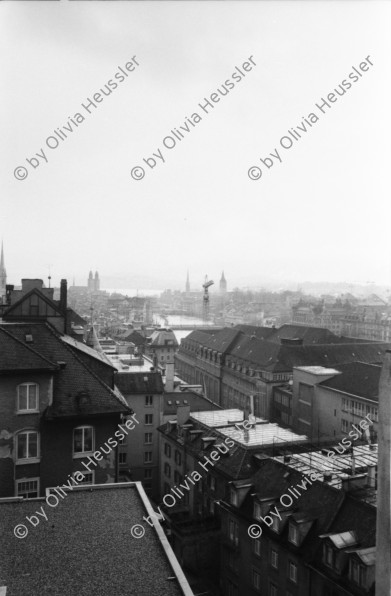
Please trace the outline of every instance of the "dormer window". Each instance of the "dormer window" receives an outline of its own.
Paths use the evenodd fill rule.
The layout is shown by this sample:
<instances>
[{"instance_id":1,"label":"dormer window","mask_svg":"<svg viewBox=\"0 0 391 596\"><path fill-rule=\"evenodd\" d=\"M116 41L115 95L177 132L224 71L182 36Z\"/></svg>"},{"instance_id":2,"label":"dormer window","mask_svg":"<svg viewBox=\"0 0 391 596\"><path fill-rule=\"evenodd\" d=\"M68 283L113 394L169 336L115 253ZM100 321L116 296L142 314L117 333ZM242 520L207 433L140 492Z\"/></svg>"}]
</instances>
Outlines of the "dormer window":
<instances>
[{"instance_id":1,"label":"dormer window","mask_svg":"<svg viewBox=\"0 0 391 596\"><path fill-rule=\"evenodd\" d=\"M291 523L289 525L289 538L288 538L290 542L296 545L299 545L300 541L300 536L299 529L295 524Z\"/></svg>"},{"instance_id":2,"label":"dormer window","mask_svg":"<svg viewBox=\"0 0 391 596\"><path fill-rule=\"evenodd\" d=\"M238 506L238 496L237 491L233 488L231 488L230 493L230 503L236 507Z\"/></svg>"},{"instance_id":3,"label":"dormer window","mask_svg":"<svg viewBox=\"0 0 391 596\"><path fill-rule=\"evenodd\" d=\"M278 517L273 517L271 529L275 532L278 533L280 532L280 521Z\"/></svg>"},{"instance_id":4,"label":"dormer window","mask_svg":"<svg viewBox=\"0 0 391 596\"><path fill-rule=\"evenodd\" d=\"M331 568L335 567L335 552L333 548L332 548L330 544L326 544L324 545L323 554L323 561L325 565Z\"/></svg>"},{"instance_id":5,"label":"dormer window","mask_svg":"<svg viewBox=\"0 0 391 596\"><path fill-rule=\"evenodd\" d=\"M254 504L254 510L253 517L258 520L260 520L262 516L262 511L260 503L256 502Z\"/></svg>"},{"instance_id":6,"label":"dormer window","mask_svg":"<svg viewBox=\"0 0 391 596\"><path fill-rule=\"evenodd\" d=\"M352 558L350 561L349 570L349 575L351 580L356 584L361 587L366 587L366 571L367 571L365 566L360 564L357 560Z\"/></svg>"}]
</instances>

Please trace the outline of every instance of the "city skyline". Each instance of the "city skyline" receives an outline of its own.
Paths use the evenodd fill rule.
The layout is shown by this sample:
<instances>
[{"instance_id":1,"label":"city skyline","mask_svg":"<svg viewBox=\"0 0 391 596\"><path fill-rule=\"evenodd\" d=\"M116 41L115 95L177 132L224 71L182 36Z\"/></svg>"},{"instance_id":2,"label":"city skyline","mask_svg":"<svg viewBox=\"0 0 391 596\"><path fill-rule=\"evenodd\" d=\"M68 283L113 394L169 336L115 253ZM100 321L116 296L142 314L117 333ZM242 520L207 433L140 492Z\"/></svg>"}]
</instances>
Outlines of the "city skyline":
<instances>
[{"instance_id":1,"label":"city skyline","mask_svg":"<svg viewBox=\"0 0 391 596\"><path fill-rule=\"evenodd\" d=\"M1 233L4 239L9 276L16 282L23 276L47 278L49 266L54 279L82 279L90 268L111 276L144 276L181 285L187 268L195 281L229 270L230 287L253 284L316 281L390 283L390 247L388 237L390 206L384 180L389 149L383 132L391 121L387 104L389 41L386 29L390 8L387 3L357 3L352 13L348 3L287 3L276 19L274 3L155 3L152 14L147 3L109 3L72 3L32 3L3 3L0 34L7 94L0 120L3 129L2 210ZM316 106L370 55L371 69L323 114ZM235 88L213 105L211 95L227 81ZM118 87L98 102L93 96L111 80ZM261 162L278 146L282 161L268 167ZM249 167L261 165L264 174L259 181L248 178ZM132 168L143 165L146 173L142 181L131 178ZM293 148L282 149L278 140L291 133ZM16 179L13 173L20 165L29 170L27 179ZM306 133L300 132L312 122L309 113L315 110L320 118ZM292 26L301 42L297 45L291 38ZM346 45L346 28L354 30ZM329 43L329 30L333 30L333 44ZM28 250L21 250L21 237ZM198 123L193 113L203 116Z\"/></svg>"}]
</instances>

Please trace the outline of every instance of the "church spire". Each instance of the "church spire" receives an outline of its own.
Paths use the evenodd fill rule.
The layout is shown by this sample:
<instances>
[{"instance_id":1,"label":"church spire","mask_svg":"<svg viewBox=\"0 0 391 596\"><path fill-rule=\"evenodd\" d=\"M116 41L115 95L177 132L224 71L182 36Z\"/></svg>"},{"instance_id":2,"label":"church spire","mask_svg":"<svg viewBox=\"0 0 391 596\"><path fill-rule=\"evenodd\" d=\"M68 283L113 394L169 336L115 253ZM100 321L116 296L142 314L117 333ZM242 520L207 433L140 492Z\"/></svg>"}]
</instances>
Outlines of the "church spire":
<instances>
[{"instance_id":1,"label":"church spire","mask_svg":"<svg viewBox=\"0 0 391 596\"><path fill-rule=\"evenodd\" d=\"M190 285L189 276L189 272L187 269L186 289L186 293L190 292Z\"/></svg>"}]
</instances>

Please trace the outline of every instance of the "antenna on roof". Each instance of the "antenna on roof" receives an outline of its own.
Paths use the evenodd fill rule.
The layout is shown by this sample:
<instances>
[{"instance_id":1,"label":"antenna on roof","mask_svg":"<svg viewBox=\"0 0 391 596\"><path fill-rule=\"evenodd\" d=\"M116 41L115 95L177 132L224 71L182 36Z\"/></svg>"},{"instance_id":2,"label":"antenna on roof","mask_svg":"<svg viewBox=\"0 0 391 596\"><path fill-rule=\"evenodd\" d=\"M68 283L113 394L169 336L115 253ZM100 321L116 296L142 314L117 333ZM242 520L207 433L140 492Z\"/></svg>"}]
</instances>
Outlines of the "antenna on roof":
<instances>
[{"instance_id":1,"label":"antenna on roof","mask_svg":"<svg viewBox=\"0 0 391 596\"><path fill-rule=\"evenodd\" d=\"M49 264L47 265L48 269L48 286L50 289L51 285L51 268L52 264Z\"/></svg>"}]
</instances>

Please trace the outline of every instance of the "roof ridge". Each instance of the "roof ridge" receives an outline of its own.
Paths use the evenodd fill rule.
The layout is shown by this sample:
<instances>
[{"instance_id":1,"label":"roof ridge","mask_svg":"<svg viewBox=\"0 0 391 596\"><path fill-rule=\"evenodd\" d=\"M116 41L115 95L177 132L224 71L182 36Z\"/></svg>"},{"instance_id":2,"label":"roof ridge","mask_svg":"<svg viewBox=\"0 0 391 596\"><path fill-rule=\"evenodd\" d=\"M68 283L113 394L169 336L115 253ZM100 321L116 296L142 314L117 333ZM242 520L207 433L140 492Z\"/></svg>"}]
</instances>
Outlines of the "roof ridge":
<instances>
[{"instance_id":1,"label":"roof ridge","mask_svg":"<svg viewBox=\"0 0 391 596\"><path fill-rule=\"evenodd\" d=\"M56 302L58 302L49 298L42 293L39 288L33 288L21 296L14 304L10 305L8 309L4 313L5 316L29 296L34 293L38 293L40 297L56 311L62 316L64 316L60 309Z\"/></svg>"},{"instance_id":2,"label":"roof ridge","mask_svg":"<svg viewBox=\"0 0 391 596\"><path fill-rule=\"evenodd\" d=\"M91 369L89 367L84 361L80 359L70 347L65 342L61 341L61 345L64 346L67 351L71 353L74 358L101 384L104 388L110 392L112 397L122 406L127 405L125 406L129 407L125 399L122 395L118 388L118 391L123 398L123 401L118 397L113 389L112 389ZM59 339L61 339L61 335L65 335L66 334L61 334L49 324L46 322L45 324L49 329L52 334Z\"/></svg>"}]
</instances>

